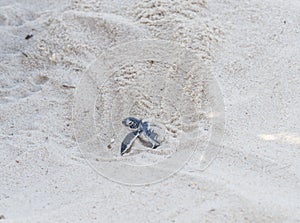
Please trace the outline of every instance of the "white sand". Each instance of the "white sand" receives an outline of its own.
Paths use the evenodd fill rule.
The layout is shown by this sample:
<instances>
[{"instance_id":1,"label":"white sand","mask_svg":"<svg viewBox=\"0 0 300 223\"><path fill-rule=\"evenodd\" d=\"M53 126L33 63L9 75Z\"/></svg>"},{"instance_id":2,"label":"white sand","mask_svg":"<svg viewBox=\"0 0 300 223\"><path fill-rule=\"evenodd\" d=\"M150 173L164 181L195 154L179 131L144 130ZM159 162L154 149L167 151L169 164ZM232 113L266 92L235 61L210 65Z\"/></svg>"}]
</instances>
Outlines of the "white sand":
<instances>
[{"instance_id":1,"label":"white sand","mask_svg":"<svg viewBox=\"0 0 300 223\"><path fill-rule=\"evenodd\" d=\"M119 1L73 0L51 1L43 0L37 5L34 0L2 0L0 4L0 129L0 222L300 222L300 118L300 2L292 0L262 1L255 0L245 1L222 0L212 1L163 0L159 1ZM145 186L124 186L104 178L89 166L80 151L73 132L72 107L80 78L84 75L92 62L108 49L126 42L147 38L176 41L201 58L202 62L210 68L222 91L225 108L224 142L220 144L221 150L216 159L205 171L201 171L200 162L201 151L197 151L185 167L171 177L159 183ZM154 74L154 79L137 79L138 87L130 97L135 98L142 92L155 98L155 93L151 89L160 85L164 79L159 73L171 72L169 65L159 63L150 68L142 61L117 72L114 77L108 81L101 98L95 102L100 107L96 115L98 136L110 144L111 136L102 126L108 123L110 114L106 114L101 104L109 104L114 81L120 84L129 80L127 88L132 88L132 74ZM123 161L138 165L159 162L175 153L166 146L156 151L140 150L138 146ZM172 134L186 134L183 141L192 144L191 133L177 123L165 123L173 107L163 102L162 111L167 113L159 121L166 125L168 143L172 144ZM154 106L156 102L153 98L142 98L138 99L144 103L132 107L125 103L118 105L134 114L141 114L155 117L159 112ZM115 145L110 152L100 154L118 159L119 149ZM210 125L202 115L196 123L200 129ZM175 87L164 93L164 99L169 98L169 91L175 99L178 93ZM151 114L144 114L146 105L153 109ZM175 85L168 76L166 86ZM114 144L119 144L121 140L118 136ZM122 118L125 114L112 113ZM123 135L127 132L122 129L119 135ZM142 89L150 84L153 88ZM121 97L113 106L117 107ZM207 137L204 130L202 138ZM31 34L31 39L24 38Z\"/></svg>"}]
</instances>

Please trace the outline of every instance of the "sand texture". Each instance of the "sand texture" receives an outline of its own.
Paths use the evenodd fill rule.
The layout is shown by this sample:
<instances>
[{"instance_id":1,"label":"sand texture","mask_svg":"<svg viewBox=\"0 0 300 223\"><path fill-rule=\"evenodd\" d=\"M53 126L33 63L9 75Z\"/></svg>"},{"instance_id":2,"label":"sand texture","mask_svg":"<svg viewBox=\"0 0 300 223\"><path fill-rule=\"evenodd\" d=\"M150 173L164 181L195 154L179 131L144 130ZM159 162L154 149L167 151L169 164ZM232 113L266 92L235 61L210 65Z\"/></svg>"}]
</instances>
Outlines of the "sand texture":
<instances>
[{"instance_id":1,"label":"sand texture","mask_svg":"<svg viewBox=\"0 0 300 223\"><path fill-rule=\"evenodd\" d=\"M300 222L300 2L292 0L263 1L253 0L245 1L223 0L206 1L170 0L112 0L40 0L1 0L0 5L0 195L0 222L234 222ZM141 140L136 140L130 152L120 157L120 144L129 131L120 122L129 115L148 120L159 135L162 145L155 150L146 148Z\"/></svg>"}]
</instances>

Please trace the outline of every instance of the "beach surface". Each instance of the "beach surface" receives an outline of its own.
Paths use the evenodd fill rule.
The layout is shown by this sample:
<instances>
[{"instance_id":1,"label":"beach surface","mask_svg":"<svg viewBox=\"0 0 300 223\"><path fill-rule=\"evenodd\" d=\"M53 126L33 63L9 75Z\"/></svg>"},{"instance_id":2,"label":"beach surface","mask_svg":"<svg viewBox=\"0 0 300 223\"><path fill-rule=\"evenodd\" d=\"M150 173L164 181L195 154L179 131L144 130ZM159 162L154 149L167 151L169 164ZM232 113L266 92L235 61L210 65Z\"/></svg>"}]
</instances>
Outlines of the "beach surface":
<instances>
[{"instance_id":1,"label":"beach surface","mask_svg":"<svg viewBox=\"0 0 300 223\"><path fill-rule=\"evenodd\" d=\"M1 0L0 6L0 222L195 222L300 222L300 1L218 0L148 0L144 1L130 0L42 0L38 3L33 0ZM150 119L157 127L163 144L155 150L147 149L138 140L128 154L120 157L120 144L128 132L120 121L130 115ZM224 120L214 151L210 152L207 146L212 136L214 121L217 116L211 108L210 83L205 81L208 74L220 93L218 97ZM198 73L187 72L183 63L181 67L166 55L173 45L159 44L168 42L175 43L187 52L182 60L198 57ZM132 171L166 161L177 156L180 163L173 162L171 166L156 167L152 175L148 172L141 178ZM103 77L106 70L99 63L109 66L122 59L129 61ZM127 43L134 43L127 50L139 60L131 62L123 48L117 48ZM152 43L158 58L148 59L143 50L152 48ZM119 163L136 167L131 171L119 171ZM150 44L134 48L139 41ZM117 169L103 169L103 163ZM86 106L89 101L94 107Z\"/></svg>"}]
</instances>

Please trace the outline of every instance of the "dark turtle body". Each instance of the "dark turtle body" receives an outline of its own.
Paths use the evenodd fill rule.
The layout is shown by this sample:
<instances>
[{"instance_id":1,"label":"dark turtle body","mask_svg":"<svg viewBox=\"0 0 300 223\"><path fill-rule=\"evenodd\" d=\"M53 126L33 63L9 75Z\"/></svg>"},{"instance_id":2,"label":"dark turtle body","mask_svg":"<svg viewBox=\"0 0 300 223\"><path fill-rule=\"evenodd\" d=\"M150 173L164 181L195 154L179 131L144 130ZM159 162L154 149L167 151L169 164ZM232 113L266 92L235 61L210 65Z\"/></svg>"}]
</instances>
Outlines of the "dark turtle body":
<instances>
[{"instance_id":1,"label":"dark turtle body","mask_svg":"<svg viewBox=\"0 0 300 223\"><path fill-rule=\"evenodd\" d=\"M131 132L126 136L121 145L121 155L122 155L128 151L131 147L136 138L139 138L144 146L154 149L158 147L161 143L158 140L158 134L154 132L154 130L150 128L150 123L133 117L128 117L122 121L123 124L131 130Z\"/></svg>"}]
</instances>

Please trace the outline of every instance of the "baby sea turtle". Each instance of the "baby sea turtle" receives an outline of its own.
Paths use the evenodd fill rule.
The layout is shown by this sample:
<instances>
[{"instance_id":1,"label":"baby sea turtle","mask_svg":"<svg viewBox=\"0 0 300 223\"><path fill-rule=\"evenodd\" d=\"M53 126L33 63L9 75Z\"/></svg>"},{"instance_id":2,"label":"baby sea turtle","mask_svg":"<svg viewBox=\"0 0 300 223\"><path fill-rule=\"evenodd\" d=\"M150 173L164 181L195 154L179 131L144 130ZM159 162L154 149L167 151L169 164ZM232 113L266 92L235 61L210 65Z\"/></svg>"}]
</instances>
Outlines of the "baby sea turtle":
<instances>
[{"instance_id":1,"label":"baby sea turtle","mask_svg":"<svg viewBox=\"0 0 300 223\"><path fill-rule=\"evenodd\" d=\"M161 145L160 144L160 143L157 138L158 138L158 134L153 131L150 127L150 123L133 117L128 117L122 121L123 124L131 130L131 132L126 136L121 145L121 155L122 155L128 151L136 138L139 138L143 145L150 148L154 149Z\"/></svg>"}]
</instances>

